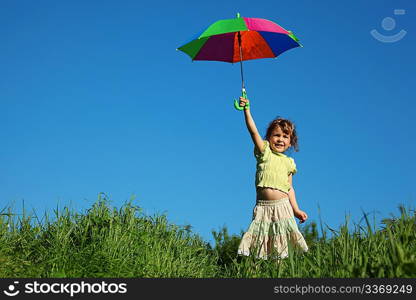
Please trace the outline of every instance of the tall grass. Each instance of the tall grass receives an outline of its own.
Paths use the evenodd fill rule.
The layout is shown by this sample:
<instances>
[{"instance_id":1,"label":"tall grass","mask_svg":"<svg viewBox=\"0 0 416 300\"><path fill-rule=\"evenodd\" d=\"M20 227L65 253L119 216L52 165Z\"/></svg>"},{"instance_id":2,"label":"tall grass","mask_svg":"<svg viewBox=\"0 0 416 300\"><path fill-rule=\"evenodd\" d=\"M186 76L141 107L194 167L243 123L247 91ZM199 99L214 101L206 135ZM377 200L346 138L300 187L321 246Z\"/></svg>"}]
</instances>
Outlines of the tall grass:
<instances>
[{"instance_id":1,"label":"tall grass","mask_svg":"<svg viewBox=\"0 0 416 300\"><path fill-rule=\"evenodd\" d=\"M385 226L379 230L372 229L368 216L364 213L365 226L356 223L354 230L350 233L348 218L338 230L328 229L333 232L331 238L324 232L319 238L315 223L311 223L302 230L310 249L306 254L299 253L291 248L289 258L276 262L259 260L252 257L237 257L233 254L238 246L237 236L229 237L225 228L221 229L223 234L213 233L217 240L217 247L226 258L221 261L227 261L222 267L222 276L227 277L273 278L278 277L312 277L316 278L329 277L337 278L400 277L416 277L416 219L415 212L411 215L404 207L400 206L401 215L396 218L382 220Z\"/></svg>"},{"instance_id":2,"label":"tall grass","mask_svg":"<svg viewBox=\"0 0 416 300\"><path fill-rule=\"evenodd\" d=\"M96 203L83 214L74 212L66 207L59 211L55 209L53 219L46 214L42 220L35 214L16 215L8 208L3 209L0 216L0 277L150 277L257 278L298 277L416 277L416 219L414 211L400 207L400 216L384 220L384 226L377 230L371 226L368 216L364 214L365 225L355 224L354 229L350 231L348 219L336 230L327 228L333 234L318 234L316 223L312 222L301 228L310 249L307 253L299 253L294 249L290 249L290 257L280 261L263 260L252 257L243 257L235 255L242 235L230 235L225 227L213 232L215 245L211 246L188 228L169 223L165 215L147 216L143 214L141 208L128 202L119 209L110 206L108 199L100 195Z\"/></svg>"},{"instance_id":3,"label":"tall grass","mask_svg":"<svg viewBox=\"0 0 416 300\"><path fill-rule=\"evenodd\" d=\"M127 203L118 210L109 207L108 200L100 195L98 201L84 214L75 213L66 208L61 211L55 211L55 217L53 221L46 215L44 221L26 214L17 218L9 211L0 217L0 277L213 277L217 272L213 257L203 240L186 229L169 223L164 215L150 217L143 215L140 207Z\"/></svg>"}]
</instances>

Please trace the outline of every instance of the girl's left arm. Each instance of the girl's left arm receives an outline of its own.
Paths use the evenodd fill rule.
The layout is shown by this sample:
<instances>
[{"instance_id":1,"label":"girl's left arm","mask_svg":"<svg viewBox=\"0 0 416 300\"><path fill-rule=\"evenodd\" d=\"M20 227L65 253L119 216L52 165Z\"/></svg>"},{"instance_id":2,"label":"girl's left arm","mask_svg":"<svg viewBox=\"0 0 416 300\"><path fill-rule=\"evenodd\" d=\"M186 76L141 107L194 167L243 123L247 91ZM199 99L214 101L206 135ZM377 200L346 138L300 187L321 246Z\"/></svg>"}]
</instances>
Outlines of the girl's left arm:
<instances>
[{"instance_id":1,"label":"girl's left arm","mask_svg":"<svg viewBox=\"0 0 416 300\"><path fill-rule=\"evenodd\" d=\"M294 187L293 189L292 176L294 174L290 174L289 179L289 183L291 187L288 194L290 203L293 209L295 217L297 217L300 221L302 223L308 218L307 214L299 209L296 199L295 192Z\"/></svg>"}]
</instances>

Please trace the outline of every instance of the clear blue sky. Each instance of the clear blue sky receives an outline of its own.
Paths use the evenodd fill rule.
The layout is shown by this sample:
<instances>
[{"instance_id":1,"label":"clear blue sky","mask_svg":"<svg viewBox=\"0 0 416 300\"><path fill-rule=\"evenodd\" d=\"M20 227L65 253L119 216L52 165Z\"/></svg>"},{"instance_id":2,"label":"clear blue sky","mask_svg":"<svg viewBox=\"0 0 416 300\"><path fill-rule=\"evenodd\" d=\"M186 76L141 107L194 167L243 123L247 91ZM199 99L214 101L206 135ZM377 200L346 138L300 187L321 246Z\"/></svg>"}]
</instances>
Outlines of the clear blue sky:
<instances>
[{"instance_id":1,"label":"clear blue sky","mask_svg":"<svg viewBox=\"0 0 416 300\"><path fill-rule=\"evenodd\" d=\"M147 214L166 213L172 223L189 225L207 241L212 239L211 231L226 225L231 233L238 234L249 225L255 200L253 146L245 126L243 114L233 109L233 99L240 95L240 65L217 62L191 62L188 56L175 49L214 21L234 17L238 11L243 16L269 19L294 32L305 46L283 53L279 58L248 61L244 64L247 92L252 104L252 114L262 135L269 121L278 116L289 118L297 124L301 152L292 154L299 170L293 179L299 207L308 213L310 220L319 221L318 204L323 222L336 229L350 213L353 221L359 222L363 211L375 213L377 220L398 213L397 206L401 203L415 207L415 102L416 2L411 0L401 1L270 1L16 1L7 0L0 2L0 209L12 204L17 212L21 211L23 199L28 210L34 209L38 214L68 205L79 211L89 208L100 192L106 193L117 208L135 194L136 202ZM396 34L402 29L408 32L403 39L394 43L382 43L369 33L374 29L385 36ZM386 17L394 18L396 27L388 31L381 24ZM394 9L405 9L405 15L394 15Z\"/></svg>"}]
</instances>

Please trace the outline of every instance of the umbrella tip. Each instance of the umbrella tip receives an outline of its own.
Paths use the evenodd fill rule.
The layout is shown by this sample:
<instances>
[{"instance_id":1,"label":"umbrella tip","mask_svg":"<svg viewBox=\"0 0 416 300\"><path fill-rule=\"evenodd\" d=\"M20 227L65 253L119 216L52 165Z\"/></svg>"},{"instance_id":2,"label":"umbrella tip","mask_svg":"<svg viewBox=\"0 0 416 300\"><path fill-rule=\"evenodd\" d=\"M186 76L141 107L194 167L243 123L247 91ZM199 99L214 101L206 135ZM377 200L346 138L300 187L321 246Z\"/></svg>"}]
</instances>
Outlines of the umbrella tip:
<instances>
[{"instance_id":1,"label":"umbrella tip","mask_svg":"<svg viewBox=\"0 0 416 300\"><path fill-rule=\"evenodd\" d=\"M237 12L237 18L240 18L240 14L241 13Z\"/></svg>"}]
</instances>

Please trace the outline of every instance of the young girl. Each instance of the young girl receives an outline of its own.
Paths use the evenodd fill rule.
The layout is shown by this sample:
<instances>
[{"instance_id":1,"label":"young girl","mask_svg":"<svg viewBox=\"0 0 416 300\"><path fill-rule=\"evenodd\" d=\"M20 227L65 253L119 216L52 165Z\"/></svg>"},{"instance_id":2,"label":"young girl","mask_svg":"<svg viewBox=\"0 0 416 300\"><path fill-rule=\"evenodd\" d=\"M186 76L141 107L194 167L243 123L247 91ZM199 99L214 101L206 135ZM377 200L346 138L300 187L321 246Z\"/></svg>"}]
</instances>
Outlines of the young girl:
<instances>
[{"instance_id":1,"label":"young girl","mask_svg":"<svg viewBox=\"0 0 416 300\"><path fill-rule=\"evenodd\" d=\"M306 252L308 248L306 243L296 224L295 216L303 223L308 217L306 213L299 209L292 184L292 178L297 170L294 160L283 153L292 146L298 152L297 137L295 127L291 121L280 118L274 120L270 123L264 141L260 136L250 112L248 99L240 97L240 106L244 106L244 114L247 127L255 146L254 153L257 161L256 180L256 188L257 194L252 221L247 231L243 236L238 249L238 254L249 256L251 252L257 257L265 259L275 256L282 258L287 257L289 244Z\"/></svg>"}]
</instances>

